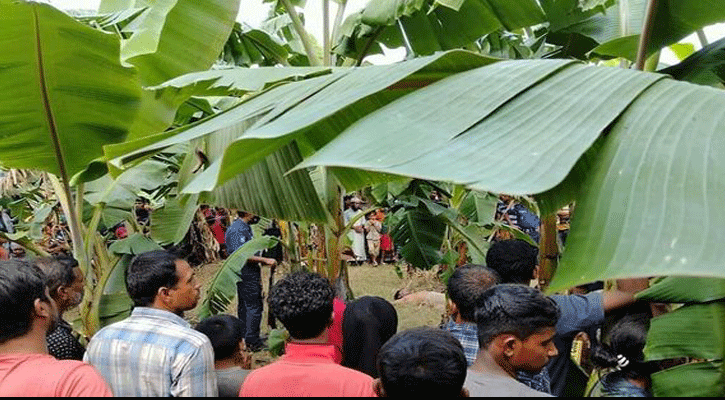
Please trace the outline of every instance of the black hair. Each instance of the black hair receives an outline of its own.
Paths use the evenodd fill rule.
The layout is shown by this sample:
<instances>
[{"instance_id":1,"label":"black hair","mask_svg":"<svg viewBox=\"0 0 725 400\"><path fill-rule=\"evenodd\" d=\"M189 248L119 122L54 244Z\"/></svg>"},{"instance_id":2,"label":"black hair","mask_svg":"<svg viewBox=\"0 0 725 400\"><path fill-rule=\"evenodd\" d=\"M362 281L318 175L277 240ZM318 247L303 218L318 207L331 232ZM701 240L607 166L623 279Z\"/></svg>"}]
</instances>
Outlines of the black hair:
<instances>
[{"instance_id":1,"label":"black hair","mask_svg":"<svg viewBox=\"0 0 725 400\"><path fill-rule=\"evenodd\" d=\"M226 359L232 357L238 350L240 342L244 339L245 327L243 323L238 318L231 315L217 315L205 319L198 324L195 329L204 334L209 338L213 348L216 361Z\"/></svg>"},{"instance_id":2,"label":"black hair","mask_svg":"<svg viewBox=\"0 0 725 400\"><path fill-rule=\"evenodd\" d=\"M47 302L51 301L46 295L46 277L42 270L27 262L19 260L9 260L0 262L0 321L0 345L12 339L23 336L29 332L32 327L35 311L35 299Z\"/></svg>"},{"instance_id":3,"label":"black hair","mask_svg":"<svg viewBox=\"0 0 725 400\"><path fill-rule=\"evenodd\" d=\"M62 286L70 286L75 280L74 268L78 267L78 263L74 258L67 256L60 256L58 257L43 257L34 259L33 264L42 270L46 278L46 284L48 287L51 297L55 297L58 288Z\"/></svg>"},{"instance_id":4,"label":"black hair","mask_svg":"<svg viewBox=\"0 0 725 400\"><path fill-rule=\"evenodd\" d=\"M448 280L447 289L448 296L458 309L461 317L464 321L473 322L475 318L476 301L484 291L497 283L498 279L497 273L491 269L480 265L469 264L461 267L455 270Z\"/></svg>"},{"instance_id":5,"label":"black hair","mask_svg":"<svg viewBox=\"0 0 725 400\"><path fill-rule=\"evenodd\" d=\"M538 249L525 241L519 239L515 240L505 240L494 243L488 251L486 257L486 262L487 266L497 272L500 278L500 283L511 283L528 284L531 279L537 263Z\"/></svg>"},{"instance_id":6,"label":"black hair","mask_svg":"<svg viewBox=\"0 0 725 400\"><path fill-rule=\"evenodd\" d=\"M318 336L327 328L332 318L334 290L329 281L320 275L307 272L296 272L288 275L277 283L270 289L268 302L272 314L276 316L286 328L292 338L297 339L310 339Z\"/></svg>"},{"instance_id":7,"label":"black hair","mask_svg":"<svg viewBox=\"0 0 725 400\"><path fill-rule=\"evenodd\" d=\"M137 307L146 307L152 305L159 289L162 287L172 288L177 284L179 279L176 269L176 261L181 259L174 254L164 250L155 250L149 252L143 253L135 257L128 268L126 274L126 283L129 295Z\"/></svg>"},{"instance_id":8,"label":"black hair","mask_svg":"<svg viewBox=\"0 0 725 400\"><path fill-rule=\"evenodd\" d=\"M484 292L478 300L475 315L475 320L477 325L479 345L482 349L487 347L497 336L507 333L514 335L522 341L545 328L554 328L560 316L560 311L558 306L553 300L546 296L537 289L528 286L515 284L500 284L492 287Z\"/></svg>"},{"instance_id":9,"label":"black hair","mask_svg":"<svg viewBox=\"0 0 725 400\"><path fill-rule=\"evenodd\" d=\"M398 324L398 315L393 305L385 299L375 296L363 296L346 305L342 320L342 329L343 339L342 348L343 358L342 365L362 372L374 378L378 377L376 362L381 347L396 333Z\"/></svg>"},{"instance_id":10,"label":"black hair","mask_svg":"<svg viewBox=\"0 0 725 400\"><path fill-rule=\"evenodd\" d=\"M641 314L627 315L615 323L606 335L602 343L594 344L590 357L595 366L606 368L617 368L629 378L636 378L647 377L653 370L655 364L646 362L643 351L646 341L649 324L648 316Z\"/></svg>"},{"instance_id":11,"label":"black hair","mask_svg":"<svg viewBox=\"0 0 725 400\"><path fill-rule=\"evenodd\" d=\"M432 396L436 398L442 398L460 395L466 377L467 363L463 348L459 341L448 332L433 327L419 327L400 332L383 345L377 363L381 381L385 393L390 397L401 396Z\"/></svg>"}]
</instances>

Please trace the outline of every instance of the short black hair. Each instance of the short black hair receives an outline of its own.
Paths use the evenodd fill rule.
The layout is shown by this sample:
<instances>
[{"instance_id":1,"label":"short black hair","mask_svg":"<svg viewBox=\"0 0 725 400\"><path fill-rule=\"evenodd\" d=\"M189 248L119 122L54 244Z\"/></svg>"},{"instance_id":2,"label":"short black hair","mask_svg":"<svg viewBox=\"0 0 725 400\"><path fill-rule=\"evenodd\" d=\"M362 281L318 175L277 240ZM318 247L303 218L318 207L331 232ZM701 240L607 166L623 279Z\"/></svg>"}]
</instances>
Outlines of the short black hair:
<instances>
[{"instance_id":1,"label":"short black hair","mask_svg":"<svg viewBox=\"0 0 725 400\"><path fill-rule=\"evenodd\" d=\"M216 361L226 359L232 357L237 351L239 347L239 343L244 339L245 327L243 323L238 318L231 315L217 315L205 319L196 326L196 330L204 334L209 338L213 348Z\"/></svg>"},{"instance_id":2,"label":"short black hair","mask_svg":"<svg viewBox=\"0 0 725 400\"><path fill-rule=\"evenodd\" d=\"M469 264L461 267L455 270L448 280L447 289L448 296L458 309L461 317L464 321L473 322L475 318L476 299L486 290L497 283L498 279L497 273L491 269L480 265Z\"/></svg>"},{"instance_id":3,"label":"short black hair","mask_svg":"<svg viewBox=\"0 0 725 400\"><path fill-rule=\"evenodd\" d=\"M164 250L156 250L144 253L135 257L128 268L126 274L126 282L128 293L136 307L147 307L153 303L159 289L162 287L172 288L177 284L179 279L176 269L176 261L181 259L176 255Z\"/></svg>"},{"instance_id":4,"label":"short black hair","mask_svg":"<svg viewBox=\"0 0 725 400\"><path fill-rule=\"evenodd\" d=\"M42 270L27 262L19 260L0 261L0 321L0 345L12 339L23 336L29 332L32 327L35 310L34 305L36 298L50 303L50 299L46 295L46 277Z\"/></svg>"},{"instance_id":5,"label":"short black hair","mask_svg":"<svg viewBox=\"0 0 725 400\"><path fill-rule=\"evenodd\" d=\"M33 264L42 270L46 277L46 281L51 297L55 297L57 289L62 286L70 286L75 280L74 268L78 266L77 261L71 257L65 256L60 257L40 257L33 260Z\"/></svg>"},{"instance_id":6,"label":"short black hair","mask_svg":"<svg viewBox=\"0 0 725 400\"><path fill-rule=\"evenodd\" d=\"M501 284L492 287L483 293L477 302L475 316L478 332L479 348L485 348L499 335L507 333L515 335L519 339L523 340L545 328L554 328L560 316L560 311L558 306L553 300L546 296L537 289L525 285L513 284Z\"/></svg>"},{"instance_id":7,"label":"short black hair","mask_svg":"<svg viewBox=\"0 0 725 400\"><path fill-rule=\"evenodd\" d=\"M330 323L333 307L334 290L329 281L321 275L307 272L294 272L279 281L270 289L268 302L272 314L276 316L285 327L293 339L310 339L319 336Z\"/></svg>"},{"instance_id":8,"label":"short black hair","mask_svg":"<svg viewBox=\"0 0 725 400\"><path fill-rule=\"evenodd\" d=\"M389 397L401 396L430 396L441 398L460 395L466 377L467 363L463 348L459 341L448 332L433 327L419 327L400 332L391 338L380 350L378 361L378 368L382 385L385 392Z\"/></svg>"},{"instance_id":9,"label":"short black hair","mask_svg":"<svg viewBox=\"0 0 725 400\"><path fill-rule=\"evenodd\" d=\"M534 246L523 240L518 239L516 240L506 240L495 242L488 251L486 257L486 262L487 266L497 272L500 278L500 283L511 283L528 284L532 277L537 263L538 249Z\"/></svg>"}]
</instances>

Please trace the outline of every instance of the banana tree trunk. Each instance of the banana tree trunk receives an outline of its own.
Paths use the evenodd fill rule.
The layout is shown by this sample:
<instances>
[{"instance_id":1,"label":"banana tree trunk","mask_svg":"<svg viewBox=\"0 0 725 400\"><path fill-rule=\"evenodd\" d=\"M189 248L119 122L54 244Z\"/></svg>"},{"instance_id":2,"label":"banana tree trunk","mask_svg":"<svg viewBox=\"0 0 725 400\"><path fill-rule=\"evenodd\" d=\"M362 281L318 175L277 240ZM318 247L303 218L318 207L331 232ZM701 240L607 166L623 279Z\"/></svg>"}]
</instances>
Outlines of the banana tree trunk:
<instances>
[{"instance_id":1,"label":"banana tree trunk","mask_svg":"<svg viewBox=\"0 0 725 400\"><path fill-rule=\"evenodd\" d=\"M346 233L342 210L343 189L335 177L330 172L326 170L326 206L331 216L331 220L325 230L326 246L326 264L327 276L330 281L336 287L336 296L344 300L355 298L349 284L349 279L347 271L347 262L343 261L341 256L343 237Z\"/></svg>"},{"instance_id":2,"label":"banana tree trunk","mask_svg":"<svg viewBox=\"0 0 725 400\"><path fill-rule=\"evenodd\" d=\"M545 290L552 278L557 268L559 251L557 241L557 236L556 215L552 214L543 218L540 227L541 236L540 240L539 257L539 283L542 290Z\"/></svg>"}]
</instances>

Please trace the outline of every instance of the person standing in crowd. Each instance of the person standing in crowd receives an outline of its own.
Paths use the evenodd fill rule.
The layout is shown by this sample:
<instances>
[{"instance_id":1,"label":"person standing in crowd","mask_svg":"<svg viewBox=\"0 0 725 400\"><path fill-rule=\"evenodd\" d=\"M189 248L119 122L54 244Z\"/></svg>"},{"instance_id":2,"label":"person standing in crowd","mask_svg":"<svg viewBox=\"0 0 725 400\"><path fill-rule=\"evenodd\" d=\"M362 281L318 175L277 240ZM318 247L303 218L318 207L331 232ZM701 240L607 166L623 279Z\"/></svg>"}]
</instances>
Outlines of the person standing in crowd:
<instances>
[{"instance_id":1,"label":"person standing in crowd","mask_svg":"<svg viewBox=\"0 0 725 400\"><path fill-rule=\"evenodd\" d=\"M238 317L245 326L245 341L248 349L254 352L260 351L266 347L266 342L260 335L263 306L261 274L261 264L269 266L275 266L277 262L275 259L255 255L248 258L241 271L241 281L237 283L238 305ZM230 255L243 245L253 239L253 232L250 226L259 222L260 217L248 212L237 211L238 217L226 231L225 238L228 255Z\"/></svg>"},{"instance_id":2,"label":"person standing in crowd","mask_svg":"<svg viewBox=\"0 0 725 400\"><path fill-rule=\"evenodd\" d=\"M451 314L451 319L443 325L442 329L451 333L462 344L468 365L473 364L479 352L478 339L478 331L475 318L476 301L486 290L496 284L498 279L497 274L491 269L478 265L469 264L456 269L448 280L447 291L449 298L449 307Z\"/></svg>"},{"instance_id":3,"label":"person standing in crowd","mask_svg":"<svg viewBox=\"0 0 725 400\"><path fill-rule=\"evenodd\" d=\"M420 327L401 332L392 337L381 349L378 364L380 378L375 380L375 392L379 397L418 398L428 397L436 399L443 399L453 397L468 397L468 391L463 387L467 374L467 365L462 346L450 333L431 327Z\"/></svg>"},{"instance_id":4,"label":"person standing in crowd","mask_svg":"<svg viewBox=\"0 0 725 400\"><path fill-rule=\"evenodd\" d=\"M544 295L537 289L515 284L500 284L488 289L478 298L475 314L480 349L476 360L469 369L465 385L472 397L552 397L548 394L532 389L516 380L520 370L536 374L558 353L553 341L556 332L555 328L560 316L559 309L555 302Z\"/></svg>"},{"instance_id":5,"label":"person standing in crowd","mask_svg":"<svg viewBox=\"0 0 725 400\"><path fill-rule=\"evenodd\" d=\"M540 239L540 220L538 216L530 211L523 205L515 201L513 197L506 195L501 195L496 207L496 219L507 225L517 228L527 234L536 242L538 243ZM502 239L509 239L512 237L506 237Z\"/></svg>"},{"instance_id":6,"label":"person standing in crowd","mask_svg":"<svg viewBox=\"0 0 725 400\"><path fill-rule=\"evenodd\" d=\"M343 366L360 371L374 378L378 378L378 372L376 366L377 357L381 347L388 340L397 332L398 320L397 313L393 305L381 297L363 296L350 303L346 307L342 320L343 336Z\"/></svg>"},{"instance_id":7,"label":"person standing in crowd","mask_svg":"<svg viewBox=\"0 0 725 400\"><path fill-rule=\"evenodd\" d=\"M367 219L364 226L366 233L366 235L369 259L373 266L378 266L378 258L380 254L380 245L382 226L382 222L375 217L375 213L371 212L366 215Z\"/></svg>"},{"instance_id":8,"label":"person standing in crowd","mask_svg":"<svg viewBox=\"0 0 725 400\"><path fill-rule=\"evenodd\" d=\"M239 319L230 315L216 315L203 320L196 326L196 330L206 335L210 340L214 350L215 362L215 368L220 397L238 397L242 383L251 370L251 354L247 353L244 338L245 327Z\"/></svg>"},{"instance_id":9,"label":"person standing in crowd","mask_svg":"<svg viewBox=\"0 0 725 400\"><path fill-rule=\"evenodd\" d=\"M113 397L112 393L105 381L93 367L80 361L70 360L58 360L47 354L46 336L54 327L59 317L57 307L48 290L45 274L38 268L25 262L14 261L0 261L0 333L0 397Z\"/></svg>"},{"instance_id":10,"label":"person standing in crowd","mask_svg":"<svg viewBox=\"0 0 725 400\"><path fill-rule=\"evenodd\" d=\"M355 221L348 234L348 236L352 243L351 247L355 256L355 260L359 265L366 260L365 241L365 233L364 229L365 223L365 219L363 215ZM362 200L356 196L350 198L350 207L343 212L344 222L346 226L349 222L362 213Z\"/></svg>"},{"instance_id":11,"label":"person standing in crowd","mask_svg":"<svg viewBox=\"0 0 725 400\"><path fill-rule=\"evenodd\" d=\"M612 372L606 374L594 385L589 397L652 397L650 375L657 370L656 362L646 362L643 352L649 327L649 321L646 315L639 314L624 317L615 323L606 335L604 341L593 348L591 358L594 365L601 368L611 369Z\"/></svg>"},{"instance_id":12,"label":"person standing in crowd","mask_svg":"<svg viewBox=\"0 0 725 400\"><path fill-rule=\"evenodd\" d=\"M185 397L189 396L216 397L218 393L214 364L214 351L207 336L193 329L182 317L184 312L193 309L198 303L201 286L195 279L194 272L187 262L166 251L156 250L136 256L128 268L126 279L128 293L135 305L130 317L101 329L91 339L84 359L99 370L112 389L116 396L133 397Z\"/></svg>"},{"instance_id":13,"label":"person standing in crowd","mask_svg":"<svg viewBox=\"0 0 725 400\"><path fill-rule=\"evenodd\" d=\"M70 309L79 305L82 300L84 288L84 275L78 266L78 262L72 257L63 256L55 258L39 258L34 260L34 264L46 274L46 282L51 296L58 306L60 317L56 328L47 335L48 353L60 360L82 360L85 350L73 333L73 329L63 318L63 314Z\"/></svg>"},{"instance_id":14,"label":"person standing in crowd","mask_svg":"<svg viewBox=\"0 0 725 400\"><path fill-rule=\"evenodd\" d=\"M335 348L328 343L328 329L333 320L333 305L334 289L326 278L319 275L306 272L296 272L290 274L275 284L271 289L269 295L269 306L290 334L290 342L286 344L285 354L274 363L252 371L245 380L240 393L240 397L301 397L305 396L374 397L373 388L373 378L363 373L336 364L334 360Z\"/></svg>"},{"instance_id":15,"label":"person standing in crowd","mask_svg":"<svg viewBox=\"0 0 725 400\"><path fill-rule=\"evenodd\" d=\"M573 363L569 357L574 337L579 332L589 330L604 323L605 313L633 304L635 300L634 293L647 285L647 279L617 279L617 286L621 290L597 291L583 295L551 295L551 299L558 305L561 311L561 317L556 327L556 334L554 341L559 353L541 372L541 377L524 371L518 376L521 381L539 390L540 383L544 382L549 388L547 392L559 397L563 395L566 387L567 376ZM495 271L500 276L500 283L514 283L528 285L532 279L538 279L538 270L537 265L538 249L523 240L509 240L493 243L486 256L487 266Z\"/></svg>"}]
</instances>

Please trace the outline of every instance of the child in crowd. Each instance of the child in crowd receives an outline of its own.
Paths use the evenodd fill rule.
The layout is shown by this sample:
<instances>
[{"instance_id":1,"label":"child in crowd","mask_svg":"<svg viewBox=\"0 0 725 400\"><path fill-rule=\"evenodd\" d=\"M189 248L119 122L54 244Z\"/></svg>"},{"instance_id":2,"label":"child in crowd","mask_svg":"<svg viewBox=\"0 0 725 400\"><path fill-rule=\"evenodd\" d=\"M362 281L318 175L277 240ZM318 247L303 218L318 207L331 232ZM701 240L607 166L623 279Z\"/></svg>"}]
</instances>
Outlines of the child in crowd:
<instances>
[{"instance_id":1,"label":"child in crowd","mask_svg":"<svg viewBox=\"0 0 725 400\"><path fill-rule=\"evenodd\" d=\"M218 315L205 319L196 326L196 330L204 334L210 339L215 354L215 369L219 391L219 397L238 397L243 381L251 371L251 354L246 351L244 340L245 328L239 319L230 315Z\"/></svg>"},{"instance_id":2,"label":"child in crowd","mask_svg":"<svg viewBox=\"0 0 725 400\"><path fill-rule=\"evenodd\" d=\"M650 375L654 370L655 364L651 362L645 362L643 351L646 341L649 322L646 316L640 315L631 315L623 318L616 323L606 335L603 343L593 348L591 359L596 366L603 368L611 368L612 372L604 375L591 391L590 397L652 397L650 390Z\"/></svg>"},{"instance_id":3,"label":"child in crowd","mask_svg":"<svg viewBox=\"0 0 725 400\"><path fill-rule=\"evenodd\" d=\"M401 397L445 399L451 397L465 397L469 394L463 387L466 376L467 365L462 346L450 333L432 327L420 327L401 332L392 337L382 348L379 355L378 364L380 378L375 380L375 391L379 397Z\"/></svg>"},{"instance_id":4,"label":"child in crowd","mask_svg":"<svg viewBox=\"0 0 725 400\"><path fill-rule=\"evenodd\" d=\"M538 372L558 353L553 340L556 332L555 327L560 315L557 304L538 290L524 285L512 284L500 284L489 289L477 299L475 318L478 330L479 352L475 362L470 366L465 386L473 397L552 397L548 394L532 389L516 380L518 371Z\"/></svg>"}]
</instances>

